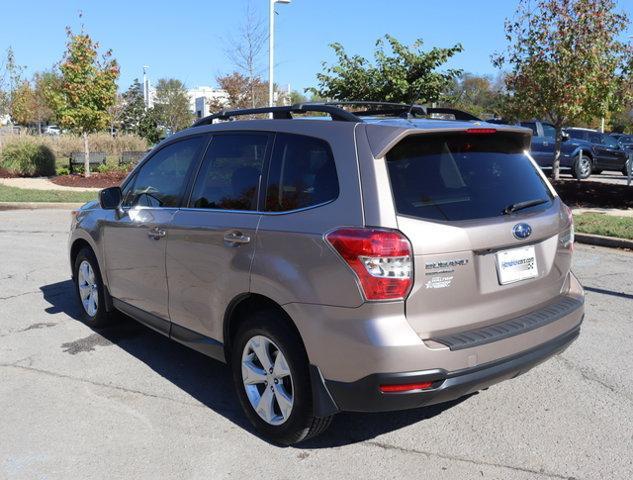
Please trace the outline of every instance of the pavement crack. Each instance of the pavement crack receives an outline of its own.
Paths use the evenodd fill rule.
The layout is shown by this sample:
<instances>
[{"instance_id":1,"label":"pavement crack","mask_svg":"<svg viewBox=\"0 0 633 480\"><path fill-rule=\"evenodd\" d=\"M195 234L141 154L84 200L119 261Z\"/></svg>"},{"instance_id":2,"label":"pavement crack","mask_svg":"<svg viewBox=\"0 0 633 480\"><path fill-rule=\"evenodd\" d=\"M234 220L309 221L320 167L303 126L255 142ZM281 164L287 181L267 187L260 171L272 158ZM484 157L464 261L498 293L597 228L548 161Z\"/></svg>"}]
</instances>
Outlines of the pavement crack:
<instances>
[{"instance_id":1,"label":"pavement crack","mask_svg":"<svg viewBox=\"0 0 633 480\"><path fill-rule=\"evenodd\" d=\"M398 451L403 453L420 455L424 455L429 458L434 457L446 460L463 462L474 465L509 469L518 472L541 475L549 478L569 480L577 477L572 477L551 472L548 472L543 469L538 470L529 468L479 460L474 460L469 458L456 455L440 454L440 453L401 447L383 442L373 440L362 442L362 444L380 448L386 450Z\"/></svg>"},{"instance_id":2,"label":"pavement crack","mask_svg":"<svg viewBox=\"0 0 633 480\"><path fill-rule=\"evenodd\" d=\"M633 403L633 398L630 397L625 393L616 389L615 387L603 381L596 375L587 371L581 367L575 364L566 358L560 355L554 357L568 369L576 372L584 379L591 382L601 386L614 394L623 398Z\"/></svg>"},{"instance_id":3,"label":"pavement crack","mask_svg":"<svg viewBox=\"0 0 633 480\"><path fill-rule=\"evenodd\" d=\"M33 291L25 292L18 294L12 295L4 297L0 297L0 301L7 300L23 296L38 293L40 293L40 290L37 290Z\"/></svg>"},{"instance_id":4,"label":"pavement crack","mask_svg":"<svg viewBox=\"0 0 633 480\"><path fill-rule=\"evenodd\" d=\"M184 401L165 396L111 384L99 382L83 378L76 377L47 370L37 368L30 366L18 365L18 363L24 361L24 358L13 363L6 363L0 364L0 368L12 368L46 375L57 378L88 384L99 387L142 396L143 397L167 401L183 405L206 409L211 408L200 402L192 402ZM220 408L214 405L212 410L222 414L222 413L237 411L232 408Z\"/></svg>"}]
</instances>

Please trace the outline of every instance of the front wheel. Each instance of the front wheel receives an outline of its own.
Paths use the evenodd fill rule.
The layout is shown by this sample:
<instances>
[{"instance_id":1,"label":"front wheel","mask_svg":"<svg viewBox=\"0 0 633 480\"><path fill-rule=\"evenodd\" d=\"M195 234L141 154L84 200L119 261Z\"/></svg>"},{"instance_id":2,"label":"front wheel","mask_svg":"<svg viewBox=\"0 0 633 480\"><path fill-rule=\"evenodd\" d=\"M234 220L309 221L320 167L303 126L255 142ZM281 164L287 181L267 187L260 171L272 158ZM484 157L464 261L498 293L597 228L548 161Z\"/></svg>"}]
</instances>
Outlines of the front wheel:
<instances>
[{"instance_id":1,"label":"front wheel","mask_svg":"<svg viewBox=\"0 0 633 480\"><path fill-rule=\"evenodd\" d=\"M622 174L625 176L628 176L629 174L629 168L632 168L631 163L631 159L629 158L625 163L622 170Z\"/></svg>"},{"instance_id":2,"label":"front wheel","mask_svg":"<svg viewBox=\"0 0 633 480\"><path fill-rule=\"evenodd\" d=\"M312 393L310 383L308 360L299 337L279 319L279 315L274 310L254 313L239 329L232 344L231 365L235 385L240 403L250 421L265 438L282 445L290 445L320 434L329 426L332 417L318 418L313 415Z\"/></svg>"},{"instance_id":3,"label":"front wheel","mask_svg":"<svg viewBox=\"0 0 633 480\"><path fill-rule=\"evenodd\" d=\"M572 170L572 174L575 178L579 180L588 178L592 172L592 162L590 158L584 155L577 159Z\"/></svg>"},{"instance_id":4,"label":"front wheel","mask_svg":"<svg viewBox=\"0 0 633 480\"><path fill-rule=\"evenodd\" d=\"M84 323L91 327L101 327L111 322L113 317L110 313L106 311L105 302L105 290L97 260L92 250L88 248L83 248L78 254L74 263L74 275L75 290L78 301L81 306L81 311Z\"/></svg>"}]
</instances>

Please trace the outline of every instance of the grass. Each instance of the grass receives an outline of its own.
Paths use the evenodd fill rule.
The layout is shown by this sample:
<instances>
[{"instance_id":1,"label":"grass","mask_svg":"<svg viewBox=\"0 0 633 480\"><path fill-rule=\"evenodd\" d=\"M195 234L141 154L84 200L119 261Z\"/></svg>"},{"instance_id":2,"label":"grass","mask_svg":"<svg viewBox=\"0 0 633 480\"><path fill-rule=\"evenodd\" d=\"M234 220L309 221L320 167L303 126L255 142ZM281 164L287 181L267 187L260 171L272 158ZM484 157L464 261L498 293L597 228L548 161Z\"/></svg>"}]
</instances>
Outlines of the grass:
<instances>
[{"instance_id":1,"label":"grass","mask_svg":"<svg viewBox=\"0 0 633 480\"><path fill-rule=\"evenodd\" d=\"M594 234L613 237L623 238L633 240L633 217L623 217L592 213L574 214L574 222L576 231L581 233Z\"/></svg>"},{"instance_id":2,"label":"grass","mask_svg":"<svg viewBox=\"0 0 633 480\"><path fill-rule=\"evenodd\" d=\"M25 189L7 186L0 184L0 202L57 202L80 203L84 203L92 200L96 200L98 192L85 191L81 192L57 190L45 190Z\"/></svg>"}]
</instances>

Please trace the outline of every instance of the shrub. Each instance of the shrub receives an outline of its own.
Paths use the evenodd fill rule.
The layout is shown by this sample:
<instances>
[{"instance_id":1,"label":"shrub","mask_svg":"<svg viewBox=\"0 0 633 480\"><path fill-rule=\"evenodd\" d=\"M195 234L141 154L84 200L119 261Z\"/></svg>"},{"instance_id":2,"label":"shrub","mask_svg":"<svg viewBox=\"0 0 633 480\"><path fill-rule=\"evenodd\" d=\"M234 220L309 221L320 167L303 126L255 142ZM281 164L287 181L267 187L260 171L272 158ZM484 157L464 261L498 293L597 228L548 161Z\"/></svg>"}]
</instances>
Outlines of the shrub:
<instances>
[{"instance_id":1,"label":"shrub","mask_svg":"<svg viewBox=\"0 0 633 480\"><path fill-rule=\"evenodd\" d=\"M57 159L60 164L67 162L72 152L83 152L84 148L83 139L79 136L68 134L63 134L58 136L20 135L8 135L3 138L3 145L27 139L46 146L52 150ZM108 157L117 157L124 151L145 151L148 147L147 141L144 139L135 135L125 134L114 137L107 133L96 133L89 135L89 147L91 152L105 152Z\"/></svg>"},{"instance_id":2,"label":"shrub","mask_svg":"<svg viewBox=\"0 0 633 480\"><path fill-rule=\"evenodd\" d=\"M70 171L68 167L64 166L58 166L56 169L56 175L58 176L69 175L70 173Z\"/></svg>"},{"instance_id":3,"label":"shrub","mask_svg":"<svg viewBox=\"0 0 633 480\"><path fill-rule=\"evenodd\" d=\"M52 150L48 147L27 137L24 137L20 139L4 145L0 157L0 168L5 170L14 175L27 176L49 176L55 174L55 156Z\"/></svg>"}]
</instances>

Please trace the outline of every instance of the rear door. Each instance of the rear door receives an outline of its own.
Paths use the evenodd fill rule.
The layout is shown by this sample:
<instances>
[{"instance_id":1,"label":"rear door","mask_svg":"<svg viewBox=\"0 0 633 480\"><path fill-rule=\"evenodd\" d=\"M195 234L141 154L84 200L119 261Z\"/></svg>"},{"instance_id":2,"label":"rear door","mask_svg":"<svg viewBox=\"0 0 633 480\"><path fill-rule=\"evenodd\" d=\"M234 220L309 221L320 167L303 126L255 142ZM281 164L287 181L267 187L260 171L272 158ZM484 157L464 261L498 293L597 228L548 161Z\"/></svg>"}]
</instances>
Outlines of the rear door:
<instances>
[{"instance_id":1,"label":"rear door","mask_svg":"<svg viewBox=\"0 0 633 480\"><path fill-rule=\"evenodd\" d=\"M261 180L262 168L272 142L270 134L253 132L215 134L207 150L196 179L187 208L183 208L176 213L172 221L167 247L166 264L169 287L169 310L172 323L186 329L217 340L222 340L223 316L231 301L241 294L249 293L250 271L254 250L255 238L260 217L258 210L258 193Z\"/></svg>"},{"instance_id":2,"label":"rear door","mask_svg":"<svg viewBox=\"0 0 633 480\"><path fill-rule=\"evenodd\" d=\"M169 144L154 153L150 159L142 165L132 181L127 185L121 213L114 216L112 220L104 221L102 227L108 285L111 295L126 304L149 313L154 317L153 326L162 331L168 331L169 325L167 282L165 268L165 248L171 222L179 206L189 178L197 160L198 155L207 139L203 136L195 136Z\"/></svg>"},{"instance_id":3,"label":"rear door","mask_svg":"<svg viewBox=\"0 0 633 480\"><path fill-rule=\"evenodd\" d=\"M406 303L406 314L413 328L425 339L437 334L453 333L499 322L531 310L559 295L565 283L570 267L570 252L561 248L559 237L562 222L560 204L543 177L523 152L523 141L513 133L497 133L488 135L459 133L409 136L399 143L385 156L397 213L398 228L411 240L415 257L414 286ZM511 213L509 206L537 200L543 203Z\"/></svg>"}]
</instances>

